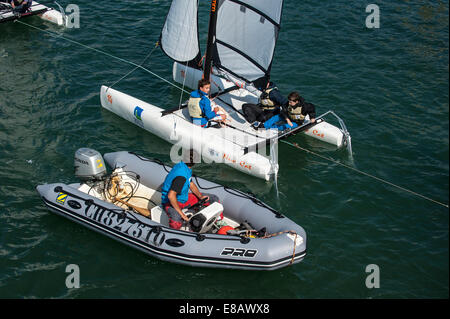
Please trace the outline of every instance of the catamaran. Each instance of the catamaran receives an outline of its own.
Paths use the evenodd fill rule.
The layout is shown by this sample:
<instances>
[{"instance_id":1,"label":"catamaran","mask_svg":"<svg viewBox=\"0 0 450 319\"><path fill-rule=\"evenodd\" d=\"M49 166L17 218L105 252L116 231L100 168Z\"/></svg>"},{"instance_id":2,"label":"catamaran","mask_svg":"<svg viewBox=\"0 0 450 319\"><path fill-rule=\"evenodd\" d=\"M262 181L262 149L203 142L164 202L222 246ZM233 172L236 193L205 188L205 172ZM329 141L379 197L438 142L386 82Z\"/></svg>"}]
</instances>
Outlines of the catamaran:
<instances>
[{"instance_id":1,"label":"catamaran","mask_svg":"<svg viewBox=\"0 0 450 319\"><path fill-rule=\"evenodd\" d=\"M161 32L159 43L163 52L173 60L173 80L195 91L199 79L204 78L211 81L211 96L216 104L228 114L228 122L221 128L214 127L202 128L193 124L187 108L188 102L167 108L161 108L106 86L102 86L100 92L101 105L108 110L177 146L174 150L193 148L205 162L223 163L248 174L268 180L276 176L279 169L277 154L278 141L301 132L340 148L346 146L351 152L351 138L343 121L331 110L317 117L313 124L307 115L303 124L295 128L282 131L261 128L256 130L243 116L242 105L246 103L258 104L261 92L258 88L262 87L269 81L275 47L280 29L283 4L283 0L212 0L211 5L207 47L204 60L200 51L197 20L198 10L198 0L173 0ZM339 128L325 121L324 117L330 114L336 116L340 124Z\"/></svg>"},{"instance_id":2,"label":"catamaran","mask_svg":"<svg viewBox=\"0 0 450 319\"><path fill-rule=\"evenodd\" d=\"M9 22L37 15L42 19L46 21L54 23L63 27L66 23L65 15L62 9L59 11L41 4L35 1L33 1L30 7L27 11L23 13L19 13L15 12L10 4L6 2L0 2L0 23Z\"/></svg>"}]
</instances>

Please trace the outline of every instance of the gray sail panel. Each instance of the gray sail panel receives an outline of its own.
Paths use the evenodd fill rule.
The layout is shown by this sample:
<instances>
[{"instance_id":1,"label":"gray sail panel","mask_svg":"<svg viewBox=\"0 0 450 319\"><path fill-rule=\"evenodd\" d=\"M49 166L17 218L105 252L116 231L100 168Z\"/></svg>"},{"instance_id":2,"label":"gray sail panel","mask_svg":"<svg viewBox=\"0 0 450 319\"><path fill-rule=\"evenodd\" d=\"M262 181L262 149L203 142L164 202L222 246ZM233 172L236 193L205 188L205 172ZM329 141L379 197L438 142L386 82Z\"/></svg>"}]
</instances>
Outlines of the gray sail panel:
<instances>
[{"instance_id":1,"label":"gray sail panel","mask_svg":"<svg viewBox=\"0 0 450 319\"><path fill-rule=\"evenodd\" d=\"M259 78L265 76L265 71L261 69L253 63L246 58L241 55L237 54L235 50L231 49L224 45L220 43L216 43L217 52L219 53L222 62L221 67L224 68L234 75L236 75L239 77L243 77L250 82Z\"/></svg>"},{"instance_id":2,"label":"gray sail panel","mask_svg":"<svg viewBox=\"0 0 450 319\"><path fill-rule=\"evenodd\" d=\"M249 82L253 82L267 79L269 75L279 31L280 27L283 0L219 0L218 10L217 14L215 48L213 62L215 67L224 70Z\"/></svg>"},{"instance_id":3,"label":"gray sail panel","mask_svg":"<svg viewBox=\"0 0 450 319\"><path fill-rule=\"evenodd\" d=\"M240 1L251 7L256 9L262 13L278 23L279 24L281 20L283 0L247 0L243 1Z\"/></svg>"},{"instance_id":4,"label":"gray sail panel","mask_svg":"<svg viewBox=\"0 0 450 319\"><path fill-rule=\"evenodd\" d=\"M197 0L173 0L160 36L160 42L162 50L171 58L176 61L182 63L195 60L201 56L199 47L197 18L198 12L198 4Z\"/></svg>"}]
</instances>

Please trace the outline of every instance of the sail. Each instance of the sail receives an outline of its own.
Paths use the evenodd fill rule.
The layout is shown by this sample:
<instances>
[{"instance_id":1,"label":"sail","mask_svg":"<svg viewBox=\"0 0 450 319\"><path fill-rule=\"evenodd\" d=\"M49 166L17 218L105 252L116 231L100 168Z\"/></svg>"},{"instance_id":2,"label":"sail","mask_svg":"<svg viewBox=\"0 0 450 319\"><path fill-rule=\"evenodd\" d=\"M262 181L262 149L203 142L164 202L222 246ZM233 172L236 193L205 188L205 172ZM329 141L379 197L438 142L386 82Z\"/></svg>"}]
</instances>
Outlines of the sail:
<instances>
[{"instance_id":1,"label":"sail","mask_svg":"<svg viewBox=\"0 0 450 319\"><path fill-rule=\"evenodd\" d=\"M160 42L163 52L176 61L182 63L188 62L189 65L198 68L198 62L200 61L201 57L198 38L198 26L197 22L198 8L198 0L173 0L160 36Z\"/></svg>"},{"instance_id":2,"label":"sail","mask_svg":"<svg viewBox=\"0 0 450 319\"><path fill-rule=\"evenodd\" d=\"M279 32L282 14L283 0L217 0L217 7L215 33L215 38L213 50L213 66L218 69L225 71L248 82L252 82L256 87L260 87L267 83L270 73L275 47Z\"/></svg>"}]
</instances>

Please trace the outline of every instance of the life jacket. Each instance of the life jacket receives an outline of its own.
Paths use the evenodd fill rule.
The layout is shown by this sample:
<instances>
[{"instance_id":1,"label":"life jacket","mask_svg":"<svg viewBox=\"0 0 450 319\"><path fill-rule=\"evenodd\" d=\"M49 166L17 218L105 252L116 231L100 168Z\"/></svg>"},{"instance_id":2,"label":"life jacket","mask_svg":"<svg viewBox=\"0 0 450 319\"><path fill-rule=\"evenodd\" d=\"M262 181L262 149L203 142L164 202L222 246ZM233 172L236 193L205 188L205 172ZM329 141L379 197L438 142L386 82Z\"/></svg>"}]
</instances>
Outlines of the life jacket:
<instances>
[{"instance_id":1,"label":"life jacket","mask_svg":"<svg viewBox=\"0 0 450 319\"><path fill-rule=\"evenodd\" d=\"M289 105L288 108L288 115L291 120L296 121L303 121L305 117L302 113L302 107L300 103L299 103L294 107L293 107Z\"/></svg>"},{"instance_id":2,"label":"life jacket","mask_svg":"<svg viewBox=\"0 0 450 319\"><path fill-rule=\"evenodd\" d=\"M181 203L185 203L188 199L189 188L191 181L192 171L184 162L180 161L179 163L175 165L166 177L163 184L161 192L162 193L161 202L163 204L169 203L168 194L172 185L173 180L177 177L181 176L185 178L186 180L181 192L177 194L177 201Z\"/></svg>"},{"instance_id":3,"label":"life jacket","mask_svg":"<svg viewBox=\"0 0 450 319\"><path fill-rule=\"evenodd\" d=\"M270 88L263 90L260 96L259 102L260 106L263 110L273 110L275 109L277 105L271 100L269 96L271 91L275 89L277 89L277 87L274 87Z\"/></svg>"},{"instance_id":4,"label":"life jacket","mask_svg":"<svg viewBox=\"0 0 450 319\"><path fill-rule=\"evenodd\" d=\"M191 95L188 102L188 107L189 113L192 118L203 118L204 114L200 106L200 101L201 101L203 97L202 93L201 93L197 91L193 91Z\"/></svg>"}]
</instances>

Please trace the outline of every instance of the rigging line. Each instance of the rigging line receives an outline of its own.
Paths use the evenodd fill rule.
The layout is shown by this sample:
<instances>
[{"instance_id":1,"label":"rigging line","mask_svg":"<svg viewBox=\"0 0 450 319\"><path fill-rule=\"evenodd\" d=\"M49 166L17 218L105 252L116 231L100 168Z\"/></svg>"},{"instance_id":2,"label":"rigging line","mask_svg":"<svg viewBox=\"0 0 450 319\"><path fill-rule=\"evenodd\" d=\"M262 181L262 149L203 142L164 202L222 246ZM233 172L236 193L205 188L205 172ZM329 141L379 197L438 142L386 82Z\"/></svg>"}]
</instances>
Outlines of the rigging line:
<instances>
[{"instance_id":1,"label":"rigging line","mask_svg":"<svg viewBox=\"0 0 450 319\"><path fill-rule=\"evenodd\" d=\"M296 143L291 143L284 140L280 140L283 142L296 148L312 154L324 159L345 167L354 171L358 173L369 177L394 187L422 198L444 207L449 208L449 205L438 201L408 189L385 180L357 169L333 159L316 153L301 147Z\"/></svg>"},{"instance_id":2,"label":"rigging line","mask_svg":"<svg viewBox=\"0 0 450 319\"><path fill-rule=\"evenodd\" d=\"M182 103L183 93L186 92L185 89L184 91L187 74L187 70L189 62L190 61L186 61L183 79L183 82L181 90L179 102L179 106L178 110L180 110L182 105ZM188 14L188 10L186 10L183 19L183 21L185 21ZM188 45L190 46L193 40L194 39L190 38L189 39ZM197 0L197 11L198 13L199 0ZM174 127L175 129L176 127L176 122L175 120ZM188 91L187 93L189 93ZM200 51L199 52L200 54Z\"/></svg>"},{"instance_id":3,"label":"rigging line","mask_svg":"<svg viewBox=\"0 0 450 319\"><path fill-rule=\"evenodd\" d=\"M179 106L178 110L182 109L181 108L183 95L183 92L185 92L184 87L185 89L185 83L187 75L186 71L187 73L188 62L186 62L184 73L182 89L182 92L180 93Z\"/></svg>"},{"instance_id":4,"label":"rigging line","mask_svg":"<svg viewBox=\"0 0 450 319\"><path fill-rule=\"evenodd\" d=\"M105 55L120 61L137 67L153 75L163 81L174 87L179 89L187 93L189 93L173 83L151 71L133 62L124 59L113 55L107 52L91 47L84 44L68 38L40 28L29 24L19 20L15 20L16 23L19 23L38 30L47 33L56 38L61 38L72 43L97 52Z\"/></svg>"},{"instance_id":5,"label":"rigging line","mask_svg":"<svg viewBox=\"0 0 450 319\"><path fill-rule=\"evenodd\" d=\"M106 89L106 92L112 87L116 84L118 83L132 73L139 68L138 66L136 67L123 76L118 80L111 85ZM144 64L149 57L151 56L155 49L159 46L159 42L157 41L154 48L151 51L145 58L139 66L145 65Z\"/></svg>"}]
</instances>

